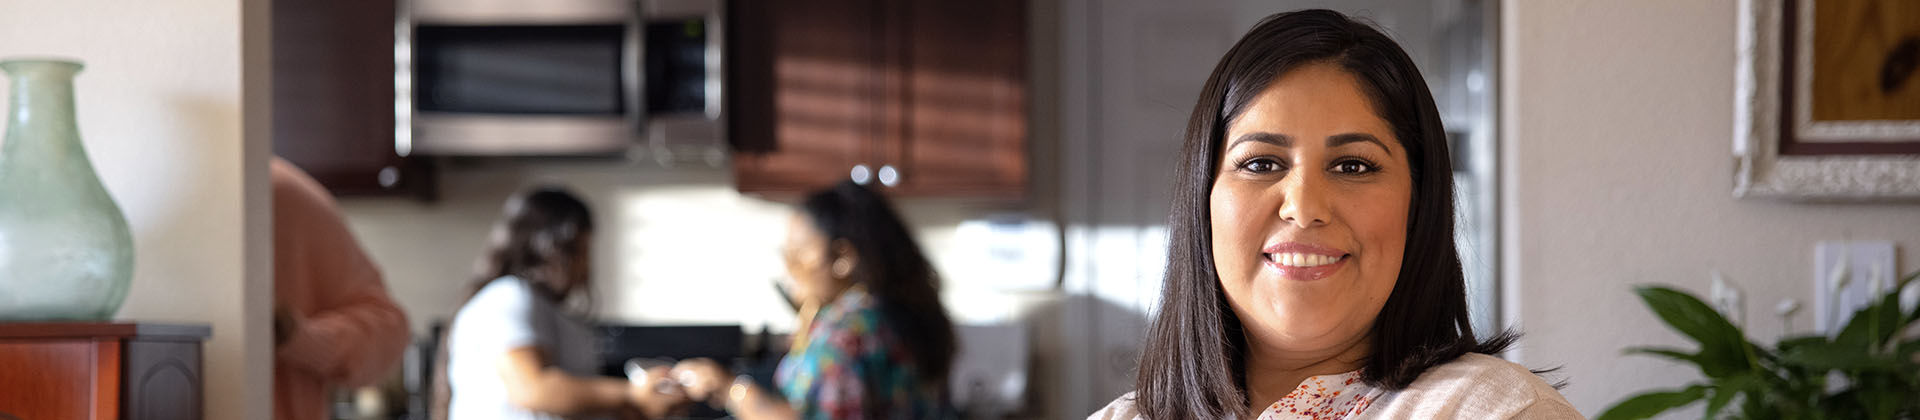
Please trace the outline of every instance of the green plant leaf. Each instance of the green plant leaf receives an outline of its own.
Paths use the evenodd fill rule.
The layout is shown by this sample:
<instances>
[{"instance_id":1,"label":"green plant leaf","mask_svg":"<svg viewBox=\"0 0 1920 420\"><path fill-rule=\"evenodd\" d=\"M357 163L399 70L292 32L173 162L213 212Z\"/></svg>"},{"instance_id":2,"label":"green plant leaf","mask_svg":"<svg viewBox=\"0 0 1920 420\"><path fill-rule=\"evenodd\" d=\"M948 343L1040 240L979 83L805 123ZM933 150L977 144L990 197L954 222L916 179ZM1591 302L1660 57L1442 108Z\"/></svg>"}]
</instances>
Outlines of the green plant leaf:
<instances>
[{"instance_id":1,"label":"green plant leaf","mask_svg":"<svg viewBox=\"0 0 1920 420\"><path fill-rule=\"evenodd\" d=\"M1875 311L1877 323L1873 327L1876 348L1882 348L1901 330L1903 325L1900 321L1904 318L1900 312L1899 303L1899 289L1894 289L1893 291L1885 294Z\"/></svg>"},{"instance_id":2,"label":"green plant leaf","mask_svg":"<svg viewBox=\"0 0 1920 420\"><path fill-rule=\"evenodd\" d=\"M1903 317L1899 310L1899 300L1898 288L1893 292L1883 294L1866 306L1856 311L1838 335L1834 337L1834 342L1845 343L1850 346L1863 346L1872 345L1876 348L1883 346L1904 326Z\"/></svg>"},{"instance_id":3,"label":"green plant leaf","mask_svg":"<svg viewBox=\"0 0 1920 420\"><path fill-rule=\"evenodd\" d=\"M1845 371L1866 370L1893 370L1899 367L1893 360L1871 354L1864 343L1835 341L1831 342L1802 345L1781 354L1781 364L1805 368L1814 373L1822 373L1836 369Z\"/></svg>"},{"instance_id":4,"label":"green plant leaf","mask_svg":"<svg viewBox=\"0 0 1920 420\"><path fill-rule=\"evenodd\" d=\"M1740 330L1699 299L1687 293L1666 287L1654 286L1636 287L1636 292L1650 309L1672 328L1698 342L1702 346L1696 358L1706 376L1717 378L1755 369L1748 343Z\"/></svg>"},{"instance_id":5,"label":"green plant leaf","mask_svg":"<svg viewBox=\"0 0 1920 420\"><path fill-rule=\"evenodd\" d=\"M1805 345L1827 343L1829 338L1819 335L1807 335L1780 340L1776 347L1783 353Z\"/></svg>"},{"instance_id":6,"label":"green plant leaf","mask_svg":"<svg viewBox=\"0 0 1920 420\"><path fill-rule=\"evenodd\" d=\"M1765 390L1763 385L1757 377L1751 374L1741 374L1714 381L1705 418L1711 419L1718 418L1719 413L1738 395L1744 393L1757 393ZM1750 399L1755 397L1749 396Z\"/></svg>"},{"instance_id":7,"label":"green plant leaf","mask_svg":"<svg viewBox=\"0 0 1920 420\"><path fill-rule=\"evenodd\" d=\"M1861 409L1867 413L1869 419L1886 420L1892 419L1899 408L1903 397L1899 392L1886 384L1860 384L1865 386L1859 386L1855 388L1859 391L1855 394L1855 399L1859 402Z\"/></svg>"},{"instance_id":8,"label":"green plant leaf","mask_svg":"<svg viewBox=\"0 0 1920 420\"><path fill-rule=\"evenodd\" d=\"M1694 385L1687 388L1678 390L1643 393L1623 401L1609 408L1593 420L1633 420L1649 418L1660 413L1690 404L1703 398L1708 387L1701 385Z\"/></svg>"},{"instance_id":9,"label":"green plant leaf","mask_svg":"<svg viewBox=\"0 0 1920 420\"><path fill-rule=\"evenodd\" d=\"M1899 281L1894 289L1893 295L1898 295L1902 291L1911 283L1920 278L1920 271L1908 275ZM1898 324L1900 328L1896 329L1896 331L1900 330L1920 319L1920 305L1916 305L1912 312L1905 315L1900 323ZM1896 308L1895 312L1899 312Z\"/></svg>"},{"instance_id":10,"label":"green plant leaf","mask_svg":"<svg viewBox=\"0 0 1920 420\"><path fill-rule=\"evenodd\" d=\"M1622 352L1628 354L1641 354L1665 357L1666 358L1688 363L1696 366L1701 363L1697 354L1689 353L1677 349L1656 347L1630 347Z\"/></svg>"},{"instance_id":11,"label":"green plant leaf","mask_svg":"<svg viewBox=\"0 0 1920 420\"><path fill-rule=\"evenodd\" d=\"M1856 311L1838 334L1834 335L1833 342L1856 346L1863 346L1867 343L1870 336L1868 329L1869 320L1874 317L1868 311L1873 308L1869 307Z\"/></svg>"}]
</instances>

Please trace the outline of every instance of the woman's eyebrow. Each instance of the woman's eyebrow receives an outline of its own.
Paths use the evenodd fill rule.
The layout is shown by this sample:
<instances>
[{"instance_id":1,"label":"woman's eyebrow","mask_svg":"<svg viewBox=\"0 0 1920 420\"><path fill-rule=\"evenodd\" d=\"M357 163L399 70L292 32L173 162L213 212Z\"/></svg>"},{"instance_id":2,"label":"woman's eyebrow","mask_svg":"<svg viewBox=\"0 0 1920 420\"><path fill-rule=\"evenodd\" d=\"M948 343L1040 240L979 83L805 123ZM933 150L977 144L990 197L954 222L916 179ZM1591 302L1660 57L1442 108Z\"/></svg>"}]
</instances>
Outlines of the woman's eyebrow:
<instances>
[{"instance_id":1,"label":"woman's eyebrow","mask_svg":"<svg viewBox=\"0 0 1920 420\"><path fill-rule=\"evenodd\" d=\"M1362 133L1344 133L1327 137L1326 147L1330 149L1335 148L1349 144L1363 142L1369 142L1374 144L1392 156L1392 150L1376 137L1370 134Z\"/></svg>"},{"instance_id":2,"label":"woman's eyebrow","mask_svg":"<svg viewBox=\"0 0 1920 420\"><path fill-rule=\"evenodd\" d=\"M1281 147L1292 147L1292 140L1289 136L1282 134L1266 132L1255 132L1245 134L1240 136L1227 146L1229 150L1241 143L1251 141L1266 143Z\"/></svg>"}]
</instances>

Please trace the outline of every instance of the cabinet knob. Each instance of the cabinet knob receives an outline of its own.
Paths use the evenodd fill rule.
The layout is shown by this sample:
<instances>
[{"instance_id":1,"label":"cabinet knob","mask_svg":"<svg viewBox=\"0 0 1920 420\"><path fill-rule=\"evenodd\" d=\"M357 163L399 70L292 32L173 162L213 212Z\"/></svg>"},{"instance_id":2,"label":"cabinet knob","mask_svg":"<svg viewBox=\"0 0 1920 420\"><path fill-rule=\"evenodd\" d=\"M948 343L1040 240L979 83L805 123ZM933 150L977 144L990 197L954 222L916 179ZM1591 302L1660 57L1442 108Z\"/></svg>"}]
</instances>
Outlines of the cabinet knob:
<instances>
[{"instance_id":1,"label":"cabinet knob","mask_svg":"<svg viewBox=\"0 0 1920 420\"><path fill-rule=\"evenodd\" d=\"M377 180L379 185L383 188L391 189L397 185L400 179L400 172L395 166L385 166L377 174Z\"/></svg>"},{"instance_id":2,"label":"cabinet knob","mask_svg":"<svg viewBox=\"0 0 1920 420\"><path fill-rule=\"evenodd\" d=\"M877 177L881 184L887 187L894 187L899 184L901 177L900 171L890 165L883 165L877 173Z\"/></svg>"},{"instance_id":3,"label":"cabinet knob","mask_svg":"<svg viewBox=\"0 0 1920 420\"><path fill-rule=\"evenodd\" d=\"M861 164L857 164L852 169L850 175L850 179L857 184L866 185L871 182L872 174L870 169L867 165Z\"/></svg>"}]
</instances>

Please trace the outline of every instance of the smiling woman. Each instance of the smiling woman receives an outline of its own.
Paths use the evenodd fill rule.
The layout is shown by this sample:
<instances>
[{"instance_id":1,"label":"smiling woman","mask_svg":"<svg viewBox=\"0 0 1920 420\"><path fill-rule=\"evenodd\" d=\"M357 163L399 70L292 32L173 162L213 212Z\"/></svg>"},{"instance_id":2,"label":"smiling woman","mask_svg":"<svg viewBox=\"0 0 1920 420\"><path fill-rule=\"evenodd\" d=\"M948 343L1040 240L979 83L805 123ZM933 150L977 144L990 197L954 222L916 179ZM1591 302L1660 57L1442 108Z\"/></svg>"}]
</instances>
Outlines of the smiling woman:
<instances>
[{"instance_id":1,"label":"smiling woman","mask_svg":"<svg viewBox=\"0 0 1920 420\"><path fill-rule=\"evenodd\" d=\"M1310 10L1276 15L1261 21L1222 58L1203 88L1187 130L1171 219L1171 248L1161 304L1141 358L1135 392L1118 399L1091 419L1346 418L1580 419L1556 390L1524 367L1494 357L1515 339L1509 333L1478 341L1468 315L1463 271L1454 241L1454 195L1450 155L1437 108L1420 72L1401 48L1378 30L1333 11Z\"/></svg>"}]
</instances>

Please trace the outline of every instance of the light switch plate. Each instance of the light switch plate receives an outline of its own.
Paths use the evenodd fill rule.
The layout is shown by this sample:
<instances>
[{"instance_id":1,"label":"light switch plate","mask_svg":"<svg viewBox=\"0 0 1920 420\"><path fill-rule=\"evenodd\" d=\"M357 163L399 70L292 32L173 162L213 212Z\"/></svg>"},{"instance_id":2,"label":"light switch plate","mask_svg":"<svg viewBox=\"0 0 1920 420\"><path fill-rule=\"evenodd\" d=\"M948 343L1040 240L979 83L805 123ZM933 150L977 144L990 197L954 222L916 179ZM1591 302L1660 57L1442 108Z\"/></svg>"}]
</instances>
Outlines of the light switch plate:
<instances>
[{"instance_id":1,"label":"light switch plate","mask_svg":"<svg viewBox=\"0 0 1920 420\"><path fill-rule=\"evenodd\" d=\"M1855 312L1869 304L1872 298L1891 288L1897 278L1895 263L1895 249L1893 241L1822 241L1816 244L1814 279L1814 327L1817 334L1829 334L1845 324ZM1847 265L1843 271L1840 264Z\"/></svg>"}]
</instances>

